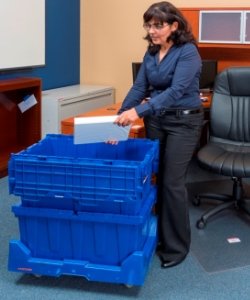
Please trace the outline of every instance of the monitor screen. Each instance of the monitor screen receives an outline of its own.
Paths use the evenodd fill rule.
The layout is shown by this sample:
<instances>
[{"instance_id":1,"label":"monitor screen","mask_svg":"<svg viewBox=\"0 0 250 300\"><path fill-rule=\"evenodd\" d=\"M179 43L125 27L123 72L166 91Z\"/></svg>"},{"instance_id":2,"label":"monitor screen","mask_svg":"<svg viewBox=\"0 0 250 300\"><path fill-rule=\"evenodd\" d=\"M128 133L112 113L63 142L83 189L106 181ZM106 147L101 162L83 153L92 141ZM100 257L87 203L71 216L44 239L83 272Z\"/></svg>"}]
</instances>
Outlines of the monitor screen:
<instances>
[{"instance_id":1,"label":"monitor screen","mask_svg":"<svg viewBox=\"0 0 250 300\"><path fill-rule=\"evenodd\" d=\"M137 76L139 72L139 68L140 69L142 63L140 62L132 62L132 67L133 83L134 83Z\"/></svg>"},{"instance_id":2,"label":"monitor screen","mask_svg":"<svg viewBox=\"0 0 250 300\"><path fill-rule=\"evenodd\" d=\"M213 89L215 80L217 73L217 60L202 60L202 68L200 76L200 87L199 85L200 90L205 89L209 89L211 92Z\"/></svg>"}]
</instances>

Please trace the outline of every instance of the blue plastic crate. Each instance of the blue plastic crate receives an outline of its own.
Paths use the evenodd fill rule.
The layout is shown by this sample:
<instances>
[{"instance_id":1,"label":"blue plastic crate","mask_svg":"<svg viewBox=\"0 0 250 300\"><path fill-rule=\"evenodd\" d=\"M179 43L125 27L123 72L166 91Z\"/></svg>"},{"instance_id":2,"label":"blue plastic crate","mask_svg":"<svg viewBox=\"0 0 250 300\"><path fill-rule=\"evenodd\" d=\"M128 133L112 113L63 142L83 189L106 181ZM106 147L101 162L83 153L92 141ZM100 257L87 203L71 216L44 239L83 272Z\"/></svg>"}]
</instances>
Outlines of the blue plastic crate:
<instances>
[{"instance_id":1,"label":"blue plastic crate","mask_svg":"<svg viewBox=\"0 0 250 300\"><path fill-rule=\"evenodd\" d=\"M121 262L120 266L107 265L106 263L100 264L91 263L91 261L66 259L46 259L42 257L38 258L34 258L31 253L31 252L21 241L15 240L10 241L9 250L8 270L10 271L23 273L58 277L64 274L66 275L79 276L85 277L88 281L94 281L114 283L143 286L148 270L149 270L158 240L157 235L157 218L151 215L149 225L149 230L147 239L143 247L140 251L136 251L131 254Z\"/></svg>"},{"instance_id":2,"label":"blue plastic crate","mask_svg":"<svg viewBox=\"0 0 250 300\"><path fill-rule=\"evenodd\" d=\"M40 207L55 208L71 210L78 211L93 212L112 213L116 214L133 215L138 215L149 194L142 199L133 199L130 197L126 197L122 200L116 201L113 195L109 195L106 199L102 200L78 200L72 198L68 198L64 197L63 199L56 197L38 197L39 201L35 201L27 200L21 197L23 206L30 207ZM156 186L152 188L158 188Z\"/></svg>"},{"instance_id":3,"label":"blue plastic crate","mask_svg":"<svg viewBox=\"0 0 250 300\"><path fill-rule=\"evenodd\" d=\"M59 260L66 259L86 261L93 263L119 266L129 255L136 251L141 251L146 241L149 234L151 213L152 207L156 200L156 190L152 189L139 215L135 216L131 216L106 213L98 213L82 212L74 213L73 211L44 208L35 208L25 207L20 204L12 206L12 210L19 221L20 238L21 242L29 249L32 257L37 258L54 259Z\"/></svg>"},{"instance_id":4,"label":"blue plastic crate","mask_svg":"<svg viewBox=\"0 0 250 300\"><path fill-rule=\"evenodd\" d=\"M114 213L122 210L121 205L123 203L130 202L130 209L125 208L126 213L129 214L131 208L131 214L138 213L143 205L143 201L150 191L152 173L157 173L159 149L158 141L153 141L146 139L130 139L120 142L116 146L103 143L76 145L73 142L73 136L69 135L64 135L50 134L44 139L25 150L17 154L12 154L9 163L9 192L21 197L24 206L58 208L73 210L85 210L88 206L90 211L100 211L105 208L105 212L109 212ZM106 200L108 205L102 205ZM136 200L140 200L139 204ZM110 211L106 210L110 207Z\"/></svg>"}]
</instances>

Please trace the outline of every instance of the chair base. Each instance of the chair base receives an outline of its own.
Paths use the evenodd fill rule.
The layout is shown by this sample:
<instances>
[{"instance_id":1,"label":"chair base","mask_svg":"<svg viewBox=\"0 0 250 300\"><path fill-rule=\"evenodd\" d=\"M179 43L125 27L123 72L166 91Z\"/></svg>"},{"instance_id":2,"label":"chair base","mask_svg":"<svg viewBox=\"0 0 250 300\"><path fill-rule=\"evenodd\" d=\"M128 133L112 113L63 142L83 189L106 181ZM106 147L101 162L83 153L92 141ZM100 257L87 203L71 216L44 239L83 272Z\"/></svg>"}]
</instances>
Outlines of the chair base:
<instances>
[{"instance_id":1,"label":"chair base","mask_svg":"<svg viewBox=\"0 0 250 300\"><path fill-rule=\"evenodd\" d=\"M218 200L222 201L222 203L214 207L203 214L199 220L197 220L196 225L198 229L203 229L206 225L209 218L228 208L233 207L237 209L237 211L240 207L246 213L250 216L250 210L247 209L246 205L246 201L250 201L250 198L243 197L244 193L244 191L242 183L242 178L234 177L232 179L234 182L232 195L222 194L208 193L196 195L193 201L193 205L198 206L200 205L200 200L204 198L207 199L211 199Z\"/></svg>"}]
</instances>

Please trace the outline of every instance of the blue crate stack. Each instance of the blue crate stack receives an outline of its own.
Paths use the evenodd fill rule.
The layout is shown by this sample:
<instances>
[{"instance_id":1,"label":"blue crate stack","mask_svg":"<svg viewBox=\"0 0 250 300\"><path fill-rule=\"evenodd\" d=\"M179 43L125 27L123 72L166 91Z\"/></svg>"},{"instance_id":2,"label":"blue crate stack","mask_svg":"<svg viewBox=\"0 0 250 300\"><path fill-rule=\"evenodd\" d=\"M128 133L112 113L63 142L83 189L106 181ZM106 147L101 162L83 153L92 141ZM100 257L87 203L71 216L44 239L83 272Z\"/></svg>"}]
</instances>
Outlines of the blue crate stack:
<instances>
[{"instance_id":1,"label":"blue crate stack","mask_svg":"<svg viewBox=\"0 0 250 300\"><path fill-rule=\"evenodd\" d=\"M12 207L13 214L18 218L20 239L10 240L8 269L12 271L51 276L59 276L64 274L84 277L89 280L94 281L117 283L128 285L143 285L147 273L157 244L157 218L152 212L152 208L156 200L157 187L151 184L151 176L158 171L159 146L157 141L151 141L147 139L130 139L120 142L116 146L102 143L75 145L72 135L49 134L43 140L16 154L12 154L8 165L9 175L9 192L21 198L20 203Z\"/></svg>"}]
</instances>

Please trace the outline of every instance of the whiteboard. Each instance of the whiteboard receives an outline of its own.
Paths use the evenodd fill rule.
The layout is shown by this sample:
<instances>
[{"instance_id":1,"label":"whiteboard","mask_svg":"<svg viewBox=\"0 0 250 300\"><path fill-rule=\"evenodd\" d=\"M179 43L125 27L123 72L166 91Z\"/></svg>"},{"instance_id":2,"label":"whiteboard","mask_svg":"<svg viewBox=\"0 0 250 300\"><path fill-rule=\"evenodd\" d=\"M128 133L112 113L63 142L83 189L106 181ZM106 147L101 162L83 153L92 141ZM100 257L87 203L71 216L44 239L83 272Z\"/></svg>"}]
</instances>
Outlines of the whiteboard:
<instances>
[{"instance_id":1,"label":"whiteboard","mask_svg":"<svg viewBox=\"0 0 250 300\"><path fill-rule=\"evenodd\" d=\"M45 65L45 0L0 0L0 71L6 70L21 69L36 67L40 67Z\"/></svg>"}]
</instances>

